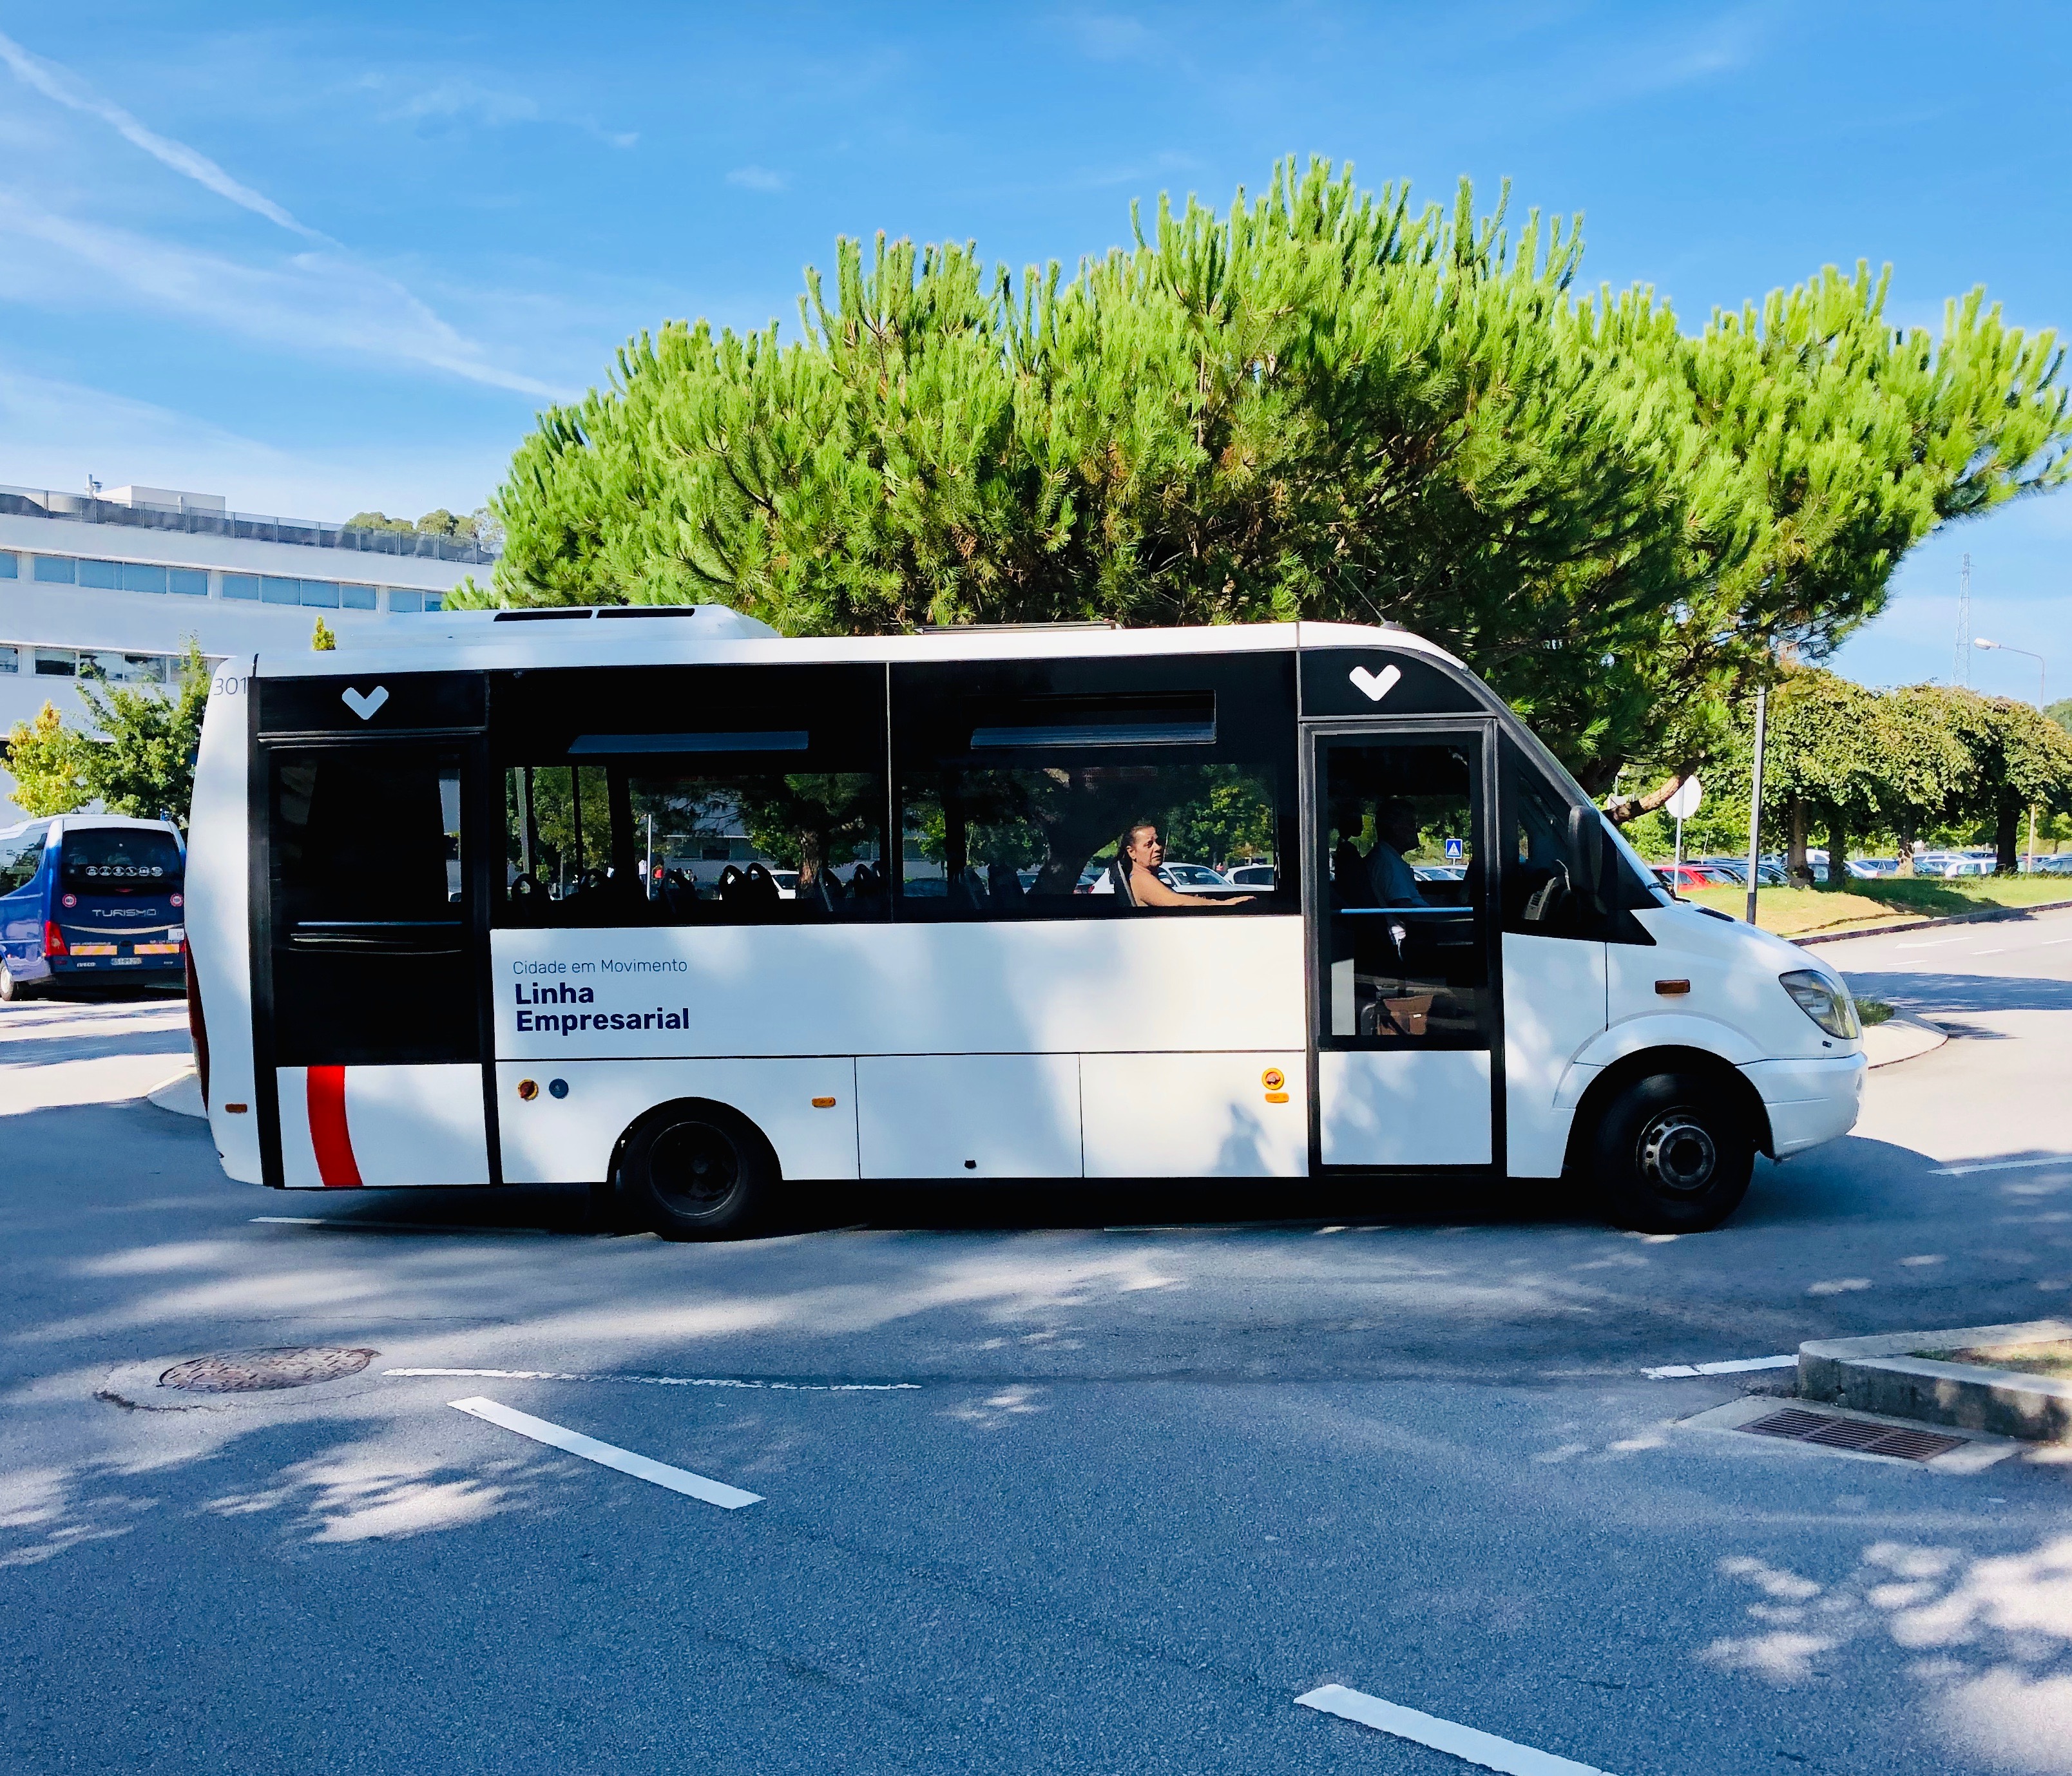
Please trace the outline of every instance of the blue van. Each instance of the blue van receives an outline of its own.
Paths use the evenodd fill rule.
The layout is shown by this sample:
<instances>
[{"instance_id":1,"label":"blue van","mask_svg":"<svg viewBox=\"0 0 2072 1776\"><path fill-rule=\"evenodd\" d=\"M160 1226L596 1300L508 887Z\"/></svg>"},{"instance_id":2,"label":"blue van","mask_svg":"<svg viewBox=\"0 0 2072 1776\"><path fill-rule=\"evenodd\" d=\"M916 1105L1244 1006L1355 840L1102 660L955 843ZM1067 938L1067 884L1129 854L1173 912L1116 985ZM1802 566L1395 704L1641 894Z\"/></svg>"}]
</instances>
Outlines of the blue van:
<instances>
[{"instance_id":1,"label":"blue van","mask_svg":"<svg viewBox=\"0 0 2072 1776\"><path fill-rule=\"evenodd\" d=\"M76 814L32 820L0 832L0 1000L18 1000L100 980L141 987L183 988L185 978L184 850L178 829L168 822L105 815Z\"/></svg>"}]
</instances>

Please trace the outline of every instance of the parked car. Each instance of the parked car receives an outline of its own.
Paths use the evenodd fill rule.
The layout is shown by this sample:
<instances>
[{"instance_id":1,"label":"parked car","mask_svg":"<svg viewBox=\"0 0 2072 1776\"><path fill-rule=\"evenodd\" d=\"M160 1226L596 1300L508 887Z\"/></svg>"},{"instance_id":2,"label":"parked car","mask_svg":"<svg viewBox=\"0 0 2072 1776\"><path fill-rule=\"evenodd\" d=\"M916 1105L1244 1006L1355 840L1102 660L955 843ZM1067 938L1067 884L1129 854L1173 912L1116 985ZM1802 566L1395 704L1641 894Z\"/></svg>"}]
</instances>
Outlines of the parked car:
<instances>
[{"instance_id":1,"label":"parked car","mask_svg":"<svg viewBox=\"0 0 2072 1776\"><path fill-rule=\"evenodd\" d=\"M1672 863L1652 865L1655 874L1663 886L1679 893L1696 889L1742 885L1737 878L1725 870L1704 863L1688 862L1679 865Z\"/></svg>"},{"instance_id":2,"label":"parked car","mask_svg":"<svg viewBox=\"0 0 2072 1776\"><path fill-rule=\"evenodd\" d=\"M1229 893L1234 886L1228 877L1206 865L1168 860L1159 866L1157 874L1167 886L1181 893Z\"/></svg>"},{"instance_id":3,"label":"parked car","mask_svg":"<svg viewBox=\"0 0 2072 1776\"><path fill-rule=\"evenodd\" d=\"M1724 873L1738 885L1745 886L1747 877L1747 862L1745 858L1707 857L1697 861L1703 865ZM1782 863L1765 857L1758 859L1758 880L1759 886L1786 886L1788 879Z\"/></svg>"},{"instance_id":4,"label":"parked car","mask_svg":"<svg viewBox=\"0 0 2072 1776\"><path fill-rule=\"evenodd\" d=\"M1429 882L1459 882L1466 879L1467 866L1464 864L1415 864L1411 866L1413 876L1416 880Z\"/></svg>"},{"instance_id":5,"label":"parked car","mask_svg":"<svg viewBox=\"0 0 2072 1776\"><path fill-rule=\"evenodd\" d=\"M1233 886L1248 890L1272 890L1276 886L1276 866L1271 864L1250 863L1234 865L1227 868L1225 874Z\"/></svg>"},{"instance_id":6,"label":"parked car","mask_svg":"<svg viewBox=\"0 0 2072 1776\"><path fill-rule=\"evenodd\" d=\"M2033 873L2054 875L2072 875L2072 852L2037 855L2032 859L2031 868Z\"/></svg>"}]
</instances>

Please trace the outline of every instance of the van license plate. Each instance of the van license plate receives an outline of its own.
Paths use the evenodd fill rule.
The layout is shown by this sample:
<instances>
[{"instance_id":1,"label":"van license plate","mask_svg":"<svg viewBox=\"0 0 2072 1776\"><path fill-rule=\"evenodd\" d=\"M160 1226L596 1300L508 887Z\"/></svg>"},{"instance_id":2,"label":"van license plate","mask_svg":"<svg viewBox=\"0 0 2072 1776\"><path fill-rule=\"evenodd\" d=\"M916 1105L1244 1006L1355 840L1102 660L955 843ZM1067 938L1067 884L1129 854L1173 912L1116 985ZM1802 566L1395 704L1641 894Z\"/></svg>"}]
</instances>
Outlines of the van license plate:
<instances>
[{"instance_id":1,"label":"van license plate","mask_svg":"<svg viewBox=\"0 0 2072 1776\"><path fill-rule=\"evenodd\" d=\"M142 966L141 958L133 957L118 957L113 959L110 965L117 966Z\"/></svg>"}]
</instances>

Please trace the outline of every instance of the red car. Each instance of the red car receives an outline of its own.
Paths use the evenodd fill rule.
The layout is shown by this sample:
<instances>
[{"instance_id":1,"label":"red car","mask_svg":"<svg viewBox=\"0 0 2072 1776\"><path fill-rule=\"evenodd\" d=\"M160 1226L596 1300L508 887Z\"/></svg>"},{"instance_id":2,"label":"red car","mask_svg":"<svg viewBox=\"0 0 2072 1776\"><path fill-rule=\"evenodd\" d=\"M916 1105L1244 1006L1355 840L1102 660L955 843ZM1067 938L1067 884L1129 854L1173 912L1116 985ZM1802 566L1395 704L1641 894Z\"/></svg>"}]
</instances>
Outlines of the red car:
<instances>
[{"instance_id":1,"label":"red car","mask_svg":"<svg viewBox=\"0 0 2072 1776\"><path fill-rule=\"evenodd\" d=\"M1737 880L1728 873L1708 865L1688 863L1682 865L1667 864L1651 866L1658 880L1664 886L1679 893L1702 888L1741 886Z\"/></svg>"}]
</instances>

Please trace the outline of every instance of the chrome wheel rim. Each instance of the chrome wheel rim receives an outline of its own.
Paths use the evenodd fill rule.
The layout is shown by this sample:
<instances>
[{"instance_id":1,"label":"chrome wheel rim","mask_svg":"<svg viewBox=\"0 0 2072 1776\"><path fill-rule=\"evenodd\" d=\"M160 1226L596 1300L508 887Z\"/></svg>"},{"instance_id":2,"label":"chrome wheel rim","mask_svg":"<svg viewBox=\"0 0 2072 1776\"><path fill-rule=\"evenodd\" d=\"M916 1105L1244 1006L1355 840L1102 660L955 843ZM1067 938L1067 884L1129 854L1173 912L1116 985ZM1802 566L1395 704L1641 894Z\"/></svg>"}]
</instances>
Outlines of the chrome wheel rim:
<instances>
[{"instance_id":1,"label":"chrome wheel rim","mask_svg":"<svg viewBox=\"0 0 2072 1776\"><path fill-rule=\"evenodd\" d=\"M1715 1137L1692 1112L1679 1108L1664 1112L1655 1117L1642 1132L1638 1149L1642 1170L1651 1185L1679 1195L1701 1191L1711 1182L1718 1168L1719 1155Z\"/></svg>"}]
</instances>

